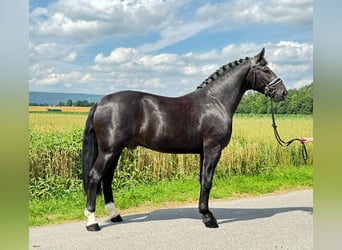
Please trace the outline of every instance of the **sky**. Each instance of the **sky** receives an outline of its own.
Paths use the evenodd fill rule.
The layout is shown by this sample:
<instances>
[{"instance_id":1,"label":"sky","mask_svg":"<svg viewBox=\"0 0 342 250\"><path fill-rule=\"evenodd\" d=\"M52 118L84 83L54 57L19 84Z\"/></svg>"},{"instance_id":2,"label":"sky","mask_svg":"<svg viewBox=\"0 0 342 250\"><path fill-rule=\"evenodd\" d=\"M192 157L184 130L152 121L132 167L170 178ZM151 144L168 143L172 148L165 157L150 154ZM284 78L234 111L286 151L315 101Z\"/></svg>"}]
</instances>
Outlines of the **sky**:
<instances>
[{"instance_id":1,"label":"sky","mask_svg":"<svg viewBox=\"0 0 342 250\"><path fill-rule=\"evenodd\" d=\"M313 82L313 0L229 0L223 1L181 0L29 0L29 91L98 94L102 95L123 90L138 90L166 96L178 96L194 91L201 82L217 69L223 65L247 56L251 57L259 53L264 46L266 51L265 56L272 70L281 78L288 89L299 88Z\"/></svg>"}]
</instances>

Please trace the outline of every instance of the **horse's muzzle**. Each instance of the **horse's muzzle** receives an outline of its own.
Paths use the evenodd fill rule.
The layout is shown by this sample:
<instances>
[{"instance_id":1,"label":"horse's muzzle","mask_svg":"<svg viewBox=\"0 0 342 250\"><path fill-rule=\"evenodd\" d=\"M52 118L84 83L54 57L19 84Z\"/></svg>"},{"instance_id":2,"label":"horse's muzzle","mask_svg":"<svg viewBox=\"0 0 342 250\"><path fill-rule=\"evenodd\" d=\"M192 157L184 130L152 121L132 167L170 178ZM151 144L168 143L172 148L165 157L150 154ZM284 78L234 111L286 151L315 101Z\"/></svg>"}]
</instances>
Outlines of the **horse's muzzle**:
<instances>
[{"instance_id":1,"label":"horse's muzzle","mask_svg":"<svg viewBox=\"0 0 342 250\"><path fill-rule=\"evenodd\" d=\"M271 96L271 99L275 102L280 102L285 100L288 93L288 91L284 88L285 89L280 89L275 91L274 93L275 94Z\"/></svg>"},{"instance_id":2,"label":"horse's muzzle","mask_svg":"<svg viewBox=\"0 0 342 250\"><path fill-rule=\"evenodd\" d=\"M285 100L286 98L286 94L284 93L282 94L278 95L280 94L275 94L275 95L271 97L274 102L280 102ZM283 92L287 92L286 90Z\"/></svg>"},{"instance_id":3,"label":"horse's muzzle","mask_svg":"<svg viewBox=\"0 0 342 250\"><path fill-rule=\"evenodd\" d=\"M270 97L274 102L277 102L284 101L286 96L288 93L285 86L280 78L275 78L274 80L267 84L266 83L265 91L265 95Z\"/></svg>"}]
</instances>

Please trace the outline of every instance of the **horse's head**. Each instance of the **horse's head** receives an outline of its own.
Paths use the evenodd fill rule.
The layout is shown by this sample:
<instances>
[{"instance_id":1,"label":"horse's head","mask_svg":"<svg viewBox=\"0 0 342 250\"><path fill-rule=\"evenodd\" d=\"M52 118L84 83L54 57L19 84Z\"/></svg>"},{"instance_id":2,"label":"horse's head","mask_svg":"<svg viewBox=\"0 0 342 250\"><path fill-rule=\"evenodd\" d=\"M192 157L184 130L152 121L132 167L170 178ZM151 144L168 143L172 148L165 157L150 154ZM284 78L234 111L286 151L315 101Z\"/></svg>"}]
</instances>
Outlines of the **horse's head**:
<instances>
[{"instance_id":1,"label":"horse's head","mask_svg":"<svg viewBox=\"0 0 342 250\"><path fill-rule=\"evenodd\" d=\"M278 102L285 100L287 93L286 87L284 85L281 79L268 67L267 62L264 57L265 49L263 48L261 52L253 58L251 60L251 64L249 72L247 82L248 80L248 88L259 92L265 94L265 96L269 96L273 101Z\"/></svg>"}]
</instances>

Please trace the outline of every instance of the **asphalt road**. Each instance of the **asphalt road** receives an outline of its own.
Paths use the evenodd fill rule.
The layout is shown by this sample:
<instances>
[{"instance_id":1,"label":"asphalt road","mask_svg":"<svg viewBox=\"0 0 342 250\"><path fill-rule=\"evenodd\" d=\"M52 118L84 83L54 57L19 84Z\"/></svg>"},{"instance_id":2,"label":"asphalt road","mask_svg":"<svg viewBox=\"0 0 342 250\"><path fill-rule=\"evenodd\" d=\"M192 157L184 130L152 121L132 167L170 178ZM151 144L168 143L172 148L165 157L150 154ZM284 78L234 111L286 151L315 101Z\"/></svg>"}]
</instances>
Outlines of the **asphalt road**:
<instances>
[{"instance_id":1,"label":"asphalt road","mask_svg":"<svg viewBox=\"0 0 342 250\"><path fill-rule=\"evenodd\" d=\"M287 249L313 249L313 190L301 190L285 193L229 200L210 201L210 208L216 217L220 227L216 229L205 228L202 222L195 203L177 208L160 209L144 213L123 215L124 222L114 224L100 218L99 223L102 229L98 232L88 232L85 228L86 221L57 225L32 228L29 229L29 249L39 250L44 249L137 249L242 249L250 250Z\"/></svg>"}]
</instances>

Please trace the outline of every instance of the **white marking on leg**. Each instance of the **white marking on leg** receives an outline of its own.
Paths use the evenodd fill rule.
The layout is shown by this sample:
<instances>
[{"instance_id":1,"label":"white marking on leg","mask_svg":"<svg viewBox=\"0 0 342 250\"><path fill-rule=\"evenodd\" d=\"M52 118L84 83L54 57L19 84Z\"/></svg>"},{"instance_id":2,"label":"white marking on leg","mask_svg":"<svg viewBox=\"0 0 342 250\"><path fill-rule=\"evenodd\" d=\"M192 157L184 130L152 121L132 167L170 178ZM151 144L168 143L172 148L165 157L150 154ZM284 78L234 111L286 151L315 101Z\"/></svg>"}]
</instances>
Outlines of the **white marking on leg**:
<instances>
[{"instance_id":1,"label":"white marking on leg","mask_svg":"<svg viewBox=\"0 0 342 250\"><path fill-rule=\"evenodd\" d=\"M96 221L95 212L90 212L86 209L85 208L84 214L88 219L87 226L95 224L99 223Z\"/></svg>"},{"instance_id":2,"label":"white marking on leg","mask_svg":"<svg viewBox=\"0 0 342 250\"><path fill-rule=\"evenodd\" d=\"M109 219L111 219L119 215L119 214L116 210L115 206L113 202L112 202L105 204L105 209L108 213L109 215Z\"/></svg>"}]
</instances>

